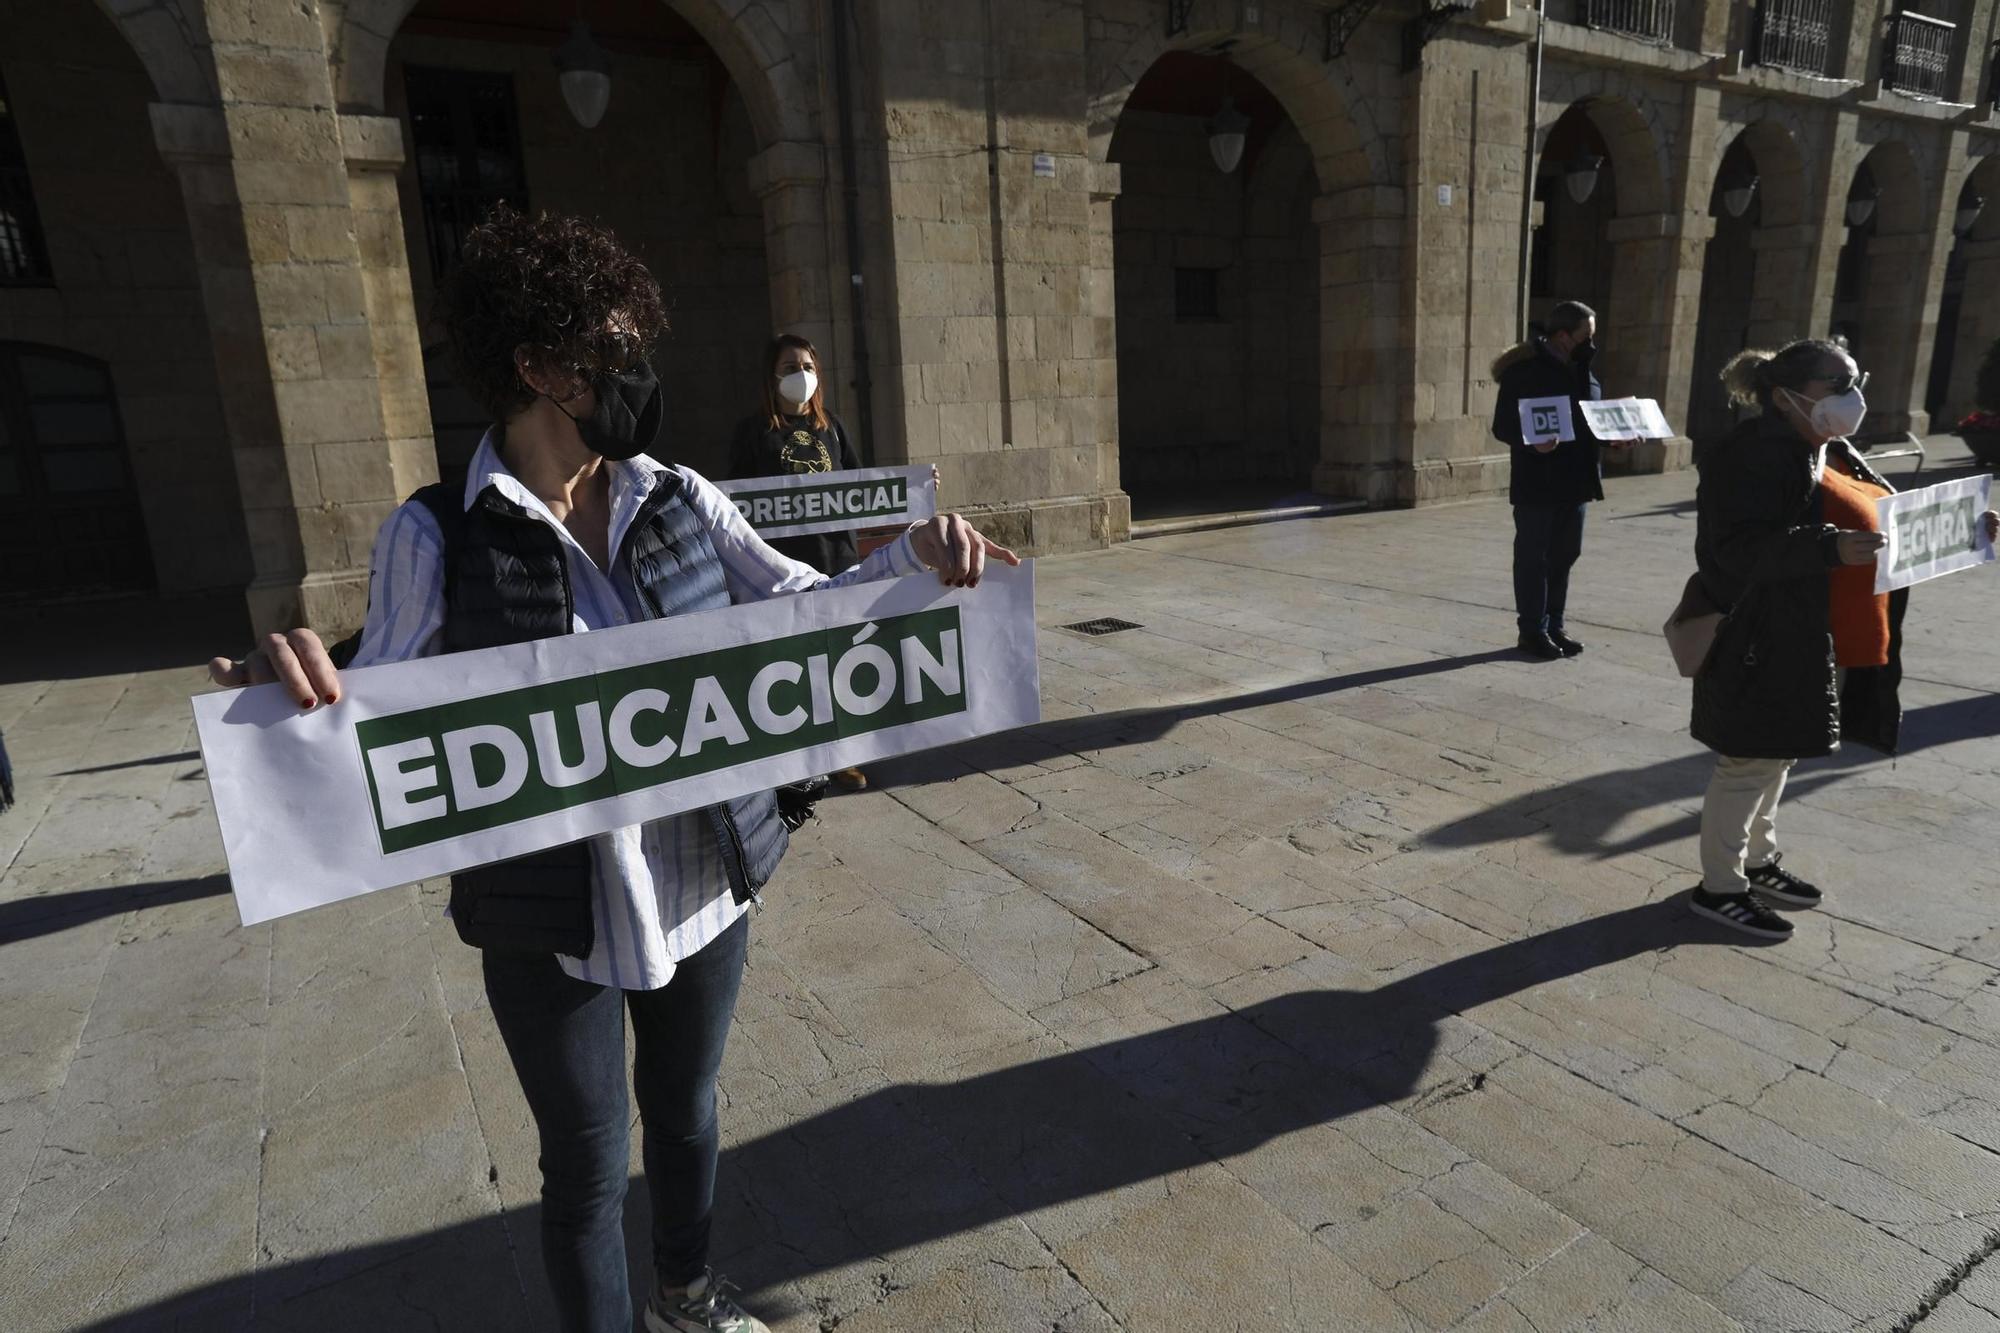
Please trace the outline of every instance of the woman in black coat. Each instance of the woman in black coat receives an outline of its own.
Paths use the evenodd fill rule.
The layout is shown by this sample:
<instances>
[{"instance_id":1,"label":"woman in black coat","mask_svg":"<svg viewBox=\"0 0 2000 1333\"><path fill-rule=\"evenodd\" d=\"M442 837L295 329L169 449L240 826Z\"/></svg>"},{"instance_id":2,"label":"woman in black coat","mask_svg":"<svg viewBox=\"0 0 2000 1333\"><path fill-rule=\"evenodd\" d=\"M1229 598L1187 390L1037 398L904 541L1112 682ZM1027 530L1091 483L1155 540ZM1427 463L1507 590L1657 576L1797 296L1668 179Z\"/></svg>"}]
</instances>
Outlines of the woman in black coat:
<instances>
[{"instance_id":1,"label":"woman in black coat","mask_svg":"<svg viewBox=\"0 0 2000 1333\"><path fill-rule=\"evenodd\" d=\"M1886 539L1876 528L1874 500L1894 491L1847 442L1865 414L1864 376L1843 348L1831 342L1802 339L1775 353L1746 350L1721 373L1734 402L1762 413L1699 449L1696 546L1699 590L1714 608L1728 612L1694 684L1691 734L1719 756L1704 803L1701 833L1703 880L1690 902L1695 912L1764 939L1787 939L1792 925L1770 907L1814 907L1822 895L1780 865L1773 819L1787 775L1796 760L1827 755L1847 739L1894 754L1900 725L1901 625L1908 590L1880 596L1873 593L1873 564Z\"/></svg>"}]
</instances>

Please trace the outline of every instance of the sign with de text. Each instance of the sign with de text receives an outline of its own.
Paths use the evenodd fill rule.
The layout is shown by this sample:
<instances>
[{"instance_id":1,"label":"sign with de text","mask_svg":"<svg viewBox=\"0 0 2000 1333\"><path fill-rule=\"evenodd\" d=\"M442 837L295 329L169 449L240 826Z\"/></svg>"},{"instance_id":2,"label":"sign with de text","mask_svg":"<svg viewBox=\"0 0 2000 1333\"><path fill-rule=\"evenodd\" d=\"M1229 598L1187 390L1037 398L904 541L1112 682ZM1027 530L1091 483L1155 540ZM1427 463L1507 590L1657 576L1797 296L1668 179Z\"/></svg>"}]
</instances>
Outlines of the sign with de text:
<instances>
[{"instance_id":1,"label":"sign with de text","mask_svg":"<svg viewBox=\"0 0 2000 1333\"><path fill-rule=\"evenodd\" d=\"M860 528L890 526L931 517L936 513L936 486L930 466L873 468L831 472L813 472L721 482L716 484L733 501L747 522L765 539L818 534Z\"/></svg>"},{"instance_id":2,"label":"sign with de text","mask_svg":"<svg viewBox=\"0 0 2000 1333\"><path fill-rule=\"evenodd\" d=\"M1888 496L1877 501L1879 528L1889 541L1877 555L1875 591L1880 594L1995 560L1994 546L1987 540L1980 517L1990 506L1991 475L1982 475Z\"/></svg>"},{"instance_id":3,"label":"sign with de text","mask_svg":"<svg viewBox=\"0 0 2000 1333\"><path fill-rule=\"evenodd\" d=\"M1519 399L1518 409L1523 443L1529 445L1571 441L1576 438L1571 399L1565 396Z\"/></svg>"},{"instance_id":4,"label":"sign with de text","mask_svg":"<svg viewBox=\"0 0 2000 1333\"><path fill-rule=\"evenodd\" d=\"M1039 717L1032 566L989 567L978 588L950 590L922 575L516 645L345 672L343 701L305 714L275 685L196 696L196 724L243 924L527 853L874 760L1031 723Z\"/></svg>"}]
</instances>

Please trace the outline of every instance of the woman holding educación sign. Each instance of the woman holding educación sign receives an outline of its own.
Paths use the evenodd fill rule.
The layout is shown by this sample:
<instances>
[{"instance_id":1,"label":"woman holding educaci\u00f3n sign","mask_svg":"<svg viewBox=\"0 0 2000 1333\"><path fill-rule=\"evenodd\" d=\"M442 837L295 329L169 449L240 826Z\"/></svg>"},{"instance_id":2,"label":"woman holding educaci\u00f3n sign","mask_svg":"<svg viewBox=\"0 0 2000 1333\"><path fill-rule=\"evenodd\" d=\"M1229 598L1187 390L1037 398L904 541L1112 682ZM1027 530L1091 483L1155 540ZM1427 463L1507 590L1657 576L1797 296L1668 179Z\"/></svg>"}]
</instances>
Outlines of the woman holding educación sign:
<instances>
[{"instance_id":1,"label":"woman holding educaci\u00f3n sign","mask_svg":"<svg viewBox=\"0 0 2000 1333\"><path fill-rule=\"evenodd\" d=\"M374 544L368 619L350 665L361 666L525 641L933 569L947 586L976 586L988 558L1020 563L955 514L928 520L833 579L770 549L708 480L648 456L665 442L663 393L646 356L667 325L657 282L607 231L577 219L501 212L467 236L459 266L440 289L440 312L459 377L498 422L480 443L464 487L428 486L390 516ZM745 959L748 904L775 870L787 840L771 794L763 793L453 876L451 912L461 938L482 950L487 996L540 1133L544 1264L563 1330L627 1333L634 1322L621 1220L629 1163L624 1032L630 1009L656 1279L643 1316L651 1333L763 1333L707 1265L718 1146L715 1085ZM218 684L281 682L306 709L340 700L335 662L309 629L271 636L246 661L211 663Z\"/></svg>"},{"instance_id":2,"label":"woman holding educaci\u00f3n sign","mask_svg":"<svg viewBox=\"0 0 2000 1333\"><path fill-rule=\"evenodd\" d=\"M1726 613L1694 682L1692 735L1718 753L1717 765L1704 801L1699 838L1703 880L1690 898L1693 911L1761 939L1789 939L1793 926L1770 907L1816 907L1821 892L1781 866L1774 818L1788 773L1799 759L1831 754L1846 739L1892 754L1898 740L1901 624L1909 590L1875 594L1875 559L1884 546L1875 502L1894 491L1846 441L1863 420L1865 376L1841 346L1804 339L1777 351L1740 352L1721 371L1733 402L1762 413L1698 450L1697 575L1688 595ZM1983 519L1990 535L2000 521L1990 510ZM1708 608L1683 604L1675 619Z\"/></svg>"}]
</instances>

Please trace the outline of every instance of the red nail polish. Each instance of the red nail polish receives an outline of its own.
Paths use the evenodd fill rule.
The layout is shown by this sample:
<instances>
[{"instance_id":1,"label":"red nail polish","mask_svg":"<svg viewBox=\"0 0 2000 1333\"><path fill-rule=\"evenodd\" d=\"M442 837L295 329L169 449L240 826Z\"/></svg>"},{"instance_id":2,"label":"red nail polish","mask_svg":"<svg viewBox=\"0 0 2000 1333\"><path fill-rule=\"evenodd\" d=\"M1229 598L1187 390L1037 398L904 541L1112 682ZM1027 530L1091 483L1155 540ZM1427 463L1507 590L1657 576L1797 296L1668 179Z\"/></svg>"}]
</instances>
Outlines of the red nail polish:
<instances>
[{"instance_id":1,"label":"red nail polish","mask_svg":"<svg viewBox=\"0 0 2000 1333\"><path fill-rule=\"evenodd\" d=\"M300 705L303 710L310 710L313 706L314 702L312 698L308 697L300 700Z\"/></svg>"},{"instance_id":2,"label":"red nail polish","mask_svg":"<svg viewBox=\"0 0 2000 1333\"><path fill-rule=\"evenodd\" d=\"M331 705L337 701L334 695L328 694L323 697L324 704Z\"/></svg>"}]
</instances>

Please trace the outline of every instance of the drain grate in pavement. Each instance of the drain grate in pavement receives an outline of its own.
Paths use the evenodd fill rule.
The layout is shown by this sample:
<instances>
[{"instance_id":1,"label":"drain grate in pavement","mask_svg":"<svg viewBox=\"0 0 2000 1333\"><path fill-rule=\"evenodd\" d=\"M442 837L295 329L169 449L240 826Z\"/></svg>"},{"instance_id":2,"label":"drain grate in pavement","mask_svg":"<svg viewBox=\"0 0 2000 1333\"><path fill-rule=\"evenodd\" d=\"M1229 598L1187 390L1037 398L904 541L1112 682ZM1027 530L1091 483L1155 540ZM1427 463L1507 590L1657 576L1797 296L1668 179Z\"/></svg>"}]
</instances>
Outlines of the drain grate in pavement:
<instances>
[{"instance_id":1,"label":"drain grate in pavement","mask_svg":"<svg viewBox=\"0 0 2000 1333\"><path fill-rule=\"evenodd\" d=\"M1112 617L1106 617L1059 626L1061 628L1091 636L1101 636L1144 627L1139 623Z\"/></svg>"}]
</instances>

